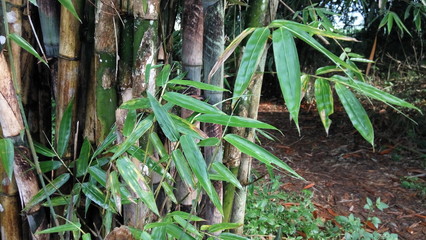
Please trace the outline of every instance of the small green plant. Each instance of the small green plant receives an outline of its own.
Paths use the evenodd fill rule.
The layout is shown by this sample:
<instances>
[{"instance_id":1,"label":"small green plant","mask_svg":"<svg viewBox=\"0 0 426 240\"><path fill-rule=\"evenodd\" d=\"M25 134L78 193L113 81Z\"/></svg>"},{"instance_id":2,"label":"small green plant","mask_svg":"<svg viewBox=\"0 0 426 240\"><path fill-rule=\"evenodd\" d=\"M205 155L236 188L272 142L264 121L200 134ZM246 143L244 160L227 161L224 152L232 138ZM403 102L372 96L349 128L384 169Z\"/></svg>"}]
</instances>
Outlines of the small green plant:
<instances>
[{"instance_id":1,"label":"small green plant","mask_svg":"<svg viewBox=\"0 0 426 240\"><path fill-rule=\"evenodd\" d=\"M281 184L278 176L270 181L267 185L255 186L248 199L247 210L245 221L245 233L255 239L262 239L263 236L270 235L281 235L291 239L342 239L342 237L347 240L363 239L376 240L391 240L398 239L398 235L387 232L383 233L375 232L371 233L364 229L365 225L361 219L352 214L348 216L337 216L334 222L330 220L325 221L315 216L313 211L317 210L312 202L313 193L308 190L304 190L298 194L284 192L279 188ZM371 199L367 198L367 202L364 207L371 215L376 209L382 211L389 206L382 202L379 197L374 203ZM370 216L366 219L378 229L381 220L374 216Z\"/></svg>"},{"instance_id":2,"label":"small green plant","mask_svg":"<svg viewBox=\"0 0 426 240\"><path fill-rule=\"evenodd\" d=\"M401 179L401 183L402 187L413 190L417 192L422 196L426 196L426 182L422 181L421 180L420 178L416 177L406 176Z\"/></svg>"}]
</instances>

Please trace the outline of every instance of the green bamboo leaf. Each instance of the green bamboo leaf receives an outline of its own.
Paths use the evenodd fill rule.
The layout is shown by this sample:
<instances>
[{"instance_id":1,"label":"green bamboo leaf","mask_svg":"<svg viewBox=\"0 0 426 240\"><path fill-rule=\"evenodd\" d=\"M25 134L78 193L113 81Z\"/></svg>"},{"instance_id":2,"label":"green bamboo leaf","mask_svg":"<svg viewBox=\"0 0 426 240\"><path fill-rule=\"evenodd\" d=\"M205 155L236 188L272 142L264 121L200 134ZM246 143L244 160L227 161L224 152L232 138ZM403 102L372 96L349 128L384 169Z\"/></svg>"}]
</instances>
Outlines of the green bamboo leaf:
<instances>
[{"instance_id":1,"label":"green bamboo leaf","mask_svg":"<svg viewBox=\"0 0 426 240\"><path fill-rule=\"evenodd\" d=\"M240 150L241 152L253 157L270 167L275 167L271 164L273 164L286 171L293 175L295 178L304 179L292 169L285 163L269 152L263 148L252 142L237 135L233 134L227 134L224 138L225 140Z\"/></svg>"},{"instance_id":2,"label":"green bamboo leaf","mask_svg":"<svg viewBox=\"0 0 426 240\"><path fill-rule=\"evenodd\" d=\"M265 48L266 43L270 34L269 28L257 28L248 40L246 45L244 51L235 82L234 88L233 95L232 105L234 106L237 100L243 95L249 84L256 70Z\"/></svg>"},{"instance_id":3,"label":"green bamboo leaf","mask_svg":"<svg viewBox=\"0 0 426 240\"><path fill-rule=\"evenodd\" d=\"M39 165L42 173L44 173L52 171L57 169L62 166L62 163L59 161L41 161L43 162L39 162Z\"/></svg>"},{"instance_id":4,"label":"green bamboo leaf","mask_svg":"<svg viewBox=\"0 0 426 240\"><path fill-rule=\"evenodd\" d=\"M195 120L202 122L212 123L233 127L239 127L256 128L271 129L278 130L278 129L271 125L254 119L235 116L231 116L222 114L203 114L196 117Z\"/></svg>"},{"instance_id":5,"label":"green bamboo leaf","mask_svg":"<svg viewBox=\"0 0 426 240\"><path fill-rule=\"evenodd\" d=\"M300 107L301 95L300 66L296 46L292 34L287 30L281 27L274 31L272 36L273 42L274 56L278 78L285 102L291 117L294 121L300 134L300 130L298 122L298 116Z\"/></svg>"},{"instance_id":6,"label":"green bamboo leaf","mask_svg":"<svg viewBox=\"0 0 426 240\"><path fill-rule=\"evenodd\" d=\"M47 197L51 195L55 192L68 181L70 177L70 173L66 173L61 175L45 186L45 189L41 189L37 194L35 194L27 204L24 209L24 211L31 209L31 208L47 198Z\"/></svg>"},{"instance_id":7,"label":"green bamboo leaf","mask_svg":"<svg viewBox=\"0 0 426 240\"><path fill-rule=\"evenodd\" d=\"M193 178L193 174L187 162L182 153L179 149L176 149L172 154L172 158L175 164L177 170L179 174L182 179L187 185L193 189L195 188L195 186Z\"/></svg>"},{"instance_id":8,"label":"green bamboo leaf","mask_svg":"<svg viewBox=\"0 0 426 240\"><path fill-rule=\"evenodd\" d=\"M122 144L120 144L118 148L115 152L111 160L113 160L119 157L138 141L147 130L150 129L153 124L153 115L151 115L146 118L138 123L137 124L133 131L126 139Z\"/></svg>"},{"instance_id":9,"label":"green bamboo leaf","mask_svg":"<svg viewBox=\"0 0 426 240\"><path fill-rule=\"evenodd\" d=\"M374 147L374 131L372 125L368 116L365 110L361 104L352 92L345 86L336 82L335 87L336 91L339 97L341 102L353 125L364 138L366 140Z\"/></svg>"},{"instance_id":10,"label":"green bamboo leaf","mask_svg":"<svg viewBox=\"0 0 426 240\"><path fill-rule=\"evenodd\" d=\"M417 111L421 112L421 110L413 105L401 99L383 91L376 88L364 82L353 80L349 78L337 75L335 75L328 79L337 83L345 85L350 87L369 97L376 99L383 102L398 106L405 107L417 110Z\"/></svg>"},{"instance_id":11,"label":"green bamboo leaf","mask_svg":"<svg viewBox=\"0 0 426 240\"><path fill-rule=\"evenodd\" d=\"M123 127L123 136L127 137L131 134L134 129L136 123L137 115L136 110L129 110L126 117Z\"/></svg>"},{"instance_id":12,"label":"green bamboo leaf","mask_svg":"<svg viewBox=\"0 0 426 240\"><path fill-rule=\"evenodd\" d=\"M38 7L37 1L35 0L30 0L28 1L34 5L34 6Z\"/></svg>"},{"instance_id":13,"label":"green bamboo leaf","mask_svg":"<svg viewBox=\"0 0 426 240\"><path fill-rule=\"evenodd\" d=\"M91 240L91 234L90 233L86 233L82 235L82 240Z\"/></svg>"},{"instance_id":14,"label":"green bamboo leaf","mask_svg":"<svg viewBox=\"0 0 426 240\"><path fill-rule=\"evenodd\" d=\"M156 151L157 151L161 158L168 155L166 150L164 146L157 133L156 132L152 132L149 136L149 138Z\"/></svg>"},{"instance_id":15,"label":"green bamboo leaf","mask_svg":"<svg viewBox=\"0 0 426 240\"><path fill-rule=\"evenodd\" d=\"M39 143L34 142L34 146L35 150L37 153L47 157L56 157L56 153L52 150L44 146Z\"/></svg>"},{"instance_id":16,"label":"green bamboo leaf","mask_svg":"<svg viewBox=\"0 0 426 240\"><path fill-rule=\"evenodd\" d=\"M174 224L169 224L164 228L166 228L166 232L175 238L181 240L195 240L195 238L194 238L184 231L179 227Z\"/></svg>"},{"instance_id":17,"label":"green bamboo leaf","mask_svg":"<svg viewBox=\"0 0 426 240\"><path fill-rule=\"evenodd\" d=\"M164 181L161 184L163 189L166 194L170 199L173 203L178 204L178 202L173 192L173 188L168 182Z\"/></svg>"},{"instance_id":18,"label":"green bamboo leaf","mask_svg":"<svg viewBox=\"0 0 426 240\"><path fill-rule=\"evenodd\" d=\"M201 130L196 126L185 119L182 118L173 114L169 114L172 118L178 131L179 132L186 135L189 135L197 139L201 139L208 138L207 134Z\"/></svg>"},{"instance_id":19,"label":"green bamboo leaf","mask_svg":"<svg viewBox=\"0 0 426 240\"><path fill-rule=\"evenodd\" d=\"M115 206L115 207L118 211L120 215L121 214L122 202L120 190L120 183L118 177L118 175L116 171L112 171L109 175L108 182L108 186L111 191L111 194L113 198Z\"/></svg>"},{"instance_id":20,"label":"green bamboo leaf","mask_svg":"<svg viewBox=\"0 0 426 240\"><path fill-rule=\"evenodd\" d=\"M168 217L171 217L178 216L186 220L193 221L205 221L205 219L199 217L189 213L180 211L174 211L172 212L167 214Z\"/></svg>"},{"instance_id":21,"label":"green bamboo leaf","mask_svg":"<svg viewBox=\"0 0 426 240\"><path fill-rule=\"evenodd\" d=\"M202 154L199 148L194 141L192 137L186 135L182 135L180 139L181 147L190 167L197 178L199 183L206 192L209 197L213 203L219 211L219 212L223 214L222 206L217 193L214 188L209 178L207 170L207 166Z\"/></svg>"},{"instance_id":22,"label":"green bamboo leaf","mask_svg":"<svg viewBox=\"0 0 426 240\"><path fill-rule=\"evenodd\" d=\"M13 33L8 35L8 38L12 40L19 46L31 54L42 62L47 66L48 66L47 62L43 59L31 45L25 39L18 35Z\"/></svg>"},{"instance_id":23,"label":"green bamboo leaf","mask_svg":"<svg viewBox=\"0 0 426 240\"><path fill-rule=\"evenodd\" d=\"M322 122L328 136L330 126L332 121L329 118L330 115L333 114L334 110L334 105L333 94L330 86L327 80L318 78L315 82L315 96L317 105L317 109Z\"/></svg>"},{"instance_id":24,"label":"green bamboo leaf","mask_svg":"<svg viewBox=\"0 0 426 240\"><path fill-rule=\"evenodd\" d=\"M323 66L325 67L321 67L317 69L315 74L317 75L321 75L326 74L333 72L342 72L342 69L338 68L335 66Z\"/></svg>"},{"instance_id":25,"label":"green bamboo leaf","mask_svg":"<svg viewBox=\"0 0 426 240\"><path fill-rule=\"evenodd\" d=\"M90 143L88 139L86 138L85 138L81 148L79 157L76 161L76 172L77 177L80 177L86 174L89 160L90 156Z\"/></svg>"},{"instance_id":26,"label":"green bamboo leaf","mask_svg":"<svg viewBox=\"0 0 426 240\"><path fill-rule=\"evenodd\" d=\"M89 182L84 182L86 183L82 183L82 190L86 197L101 207L107 210L115 212L114 208L112 206L109 198L107 198L103 192L94 184Z\"/></svg>"},{"instance_id":27,"label":"green bamboo leaf","mask_svg":"<svg viewBox=\"0 0 426 240\"><path fill-rule=\"evenodd\" d=\"M46 234L63 232L72 231L78 230L79 231L81 227L81 224L78 222L74 223L68 223L63 225L57 226L40 231L37 231L36 234Z\"/></svg>"},{"instance_id":28,"label":"green bamboo leaf","mask_svg":"<svg viewBox=\"0 0 426 240\"><path fill-rule=\"evenodd\" d=\"M227 91L229 92L229 90L213 85L205 83L195 81L187 80L174 79L169 81L168 84L176 84L194 87L198 89L212 91L218 91L222 92Z\"/></svg>"},{"instance_id":29,"label":"green bamboo leaf","mask_svg":"<svg viewBox=\"0 0 426 240\"><path fill-rule=\"evenodd\" d=\"M169 78L171 72L171 68L170 64L166 64L162 69L156 80L156 85L159 87L165 87Z\"/></svg>"},{"instance_id":30,"label":"green bamboo leaf","mask_svg":"<svg viewBox=\"0 0 426 240\"><path fill-rule=\"evenodd\" d=\"M58 0L61 4L63 6L69 11L70 11L71 14L80 21L81 24L82 22L77 13L72 2L72 0Z\"/></svg>"},{"instance_id":31,"label":"green bamboo leaf","mask_svg":"<svg viewBox=\"0 0 426 240\"><path fill-rule=\"evenodd\" d=\"M339 34L329 31L322 30L318 28L308 25L287 20L275 20L268 26L273 27L277 27L275 28L283 27L296 28L304 31L310 33L308 34L313 34L331 38L340 40L349 41L358 41L354 38L350 37Z\"/></svg>"},{"instance_id":32,"label":"green bamboo leaf","mask_svg":"<svg viewBox=\"0 0 426 240\"><path fill-rule=\"evenodd\" d=\"M92 166L88 168L88 171L91 177L93 177L101 186L106 187L107 175L107 173L98 166Z\"/></svg>"},{"instance_id":33,"label":"green bamboo leaf","mask_svg":"<svg viewBox=\"0 0 426 240\"><path fill-rule=\"evenodd\" d=\"M96 157L109 146L117 139L116 130L116 126L114 126L110 131L106 138L104 140L96 150L93 154L91 158L92 161L95 157Z\"/></svg>"},{"instance_id":34,"label":"green bamboo leaf","mask_svg":"<svg viewBox=\"0 0 426 240\"><path fill-rule=\"evenodd\" d=\"M178 131L177 131L173 121L168 113L153 96L149 93L148 94L148 98L150 102L152 109L159 124L166 137L171 141L174 142L178 141L179 137L179 135Z\"/></svg>"},{"instance_id":35,"label":"green bamboo leaf","mask_svg":"<svg viewBox=\"0 0 426 240\"><path fill-rule=\"evenodd\" d=\"M250 239L242 236L241 236L231 233L230 233L224 232L226 233L221 233L218 237L223 240L248 240Z\"/></svg>"},{"instance_id":36,"label":"green bamboo leaf","mask_svg":"<svg viewBox=\"0 0 426 240\"><path fill-rule=\"evenodd\" d=\"M328 50L311 36L305 31L301 29L294 25L285 25L282 27L288 30L295 36L302 40L311 46L315 49L323 54L335 63L336 65L341 66L356 72L357 70L334 54Z\"/></svg>"},{"instance_id":37,"label":"green bamboo leaf","mask_svg":"<svg viewBox=\"0 0 426 240\"><path fill-rule=\"evenodd\" d=\"M66 151L68 146L71 133L72 110L74 100L71 100L63 114L62 118L60 122L59 130L58 134L57 149L58 156L61 157L65 154Z\"/></svg>"},{"instance_id":38,"label":"green bamboo leaf","mask_svg":"<svg viewBox=\"0 0 426 240\"><path fill-rule=\"evenodd\" d=\"M163 99L167 100L167 101L184 108L191 110L195 112L204 113L222 114L224 113L217 108L205 102L196 99L190 96L174 92L167 92L167 93L163 95Z\"/></svg>"},{"instance_id":39,"label":"green bamboo leaf","mask_svg":"<svg viewBox=\"0 0 426 240\"><path fill-rule=\"evenodd\" d=\"M147 206L148 208L156 214L159 215L154 196L145 179L138 168L135 165L128 157L120 157L116 164L121 176L127 184L141 199Z\"/></svg>"},{"instance_id":40,"label":"green bamboo leaf","mask_svg":"<svg viewBox=\"0 0 426 240\"><path fill-rule=\"evenodd\" d=\"M67 205L69 204L71 200L71 196L69 195L65 195L63 196L55 197L50 199L50 204L47 202L43 203L42 206L47 207L51 206L53 207Z\"/></svg>"},{"instance_id":41,"label":"green bamboo leaf","mask_svg":"<svg viewBox=\"0 0 426 240\"><path fill-rule=\"evenodd\" d=\"M150 107L150 106L148 98L136 98L125 102L122 104L121 104L120 108L123 109L131 110L146 109Z\"/></svg>"},{"instance_id":42,"label":"green bamboo leaf","mask_svg":"<svg viewBox=\"0 0 426 240\"><path fill-rule=\"evenodd\" d=\"M210 146L218 146L220 144L221 140L219 138L215 137L211 137L206 139L205 139L199 142L197 145L201 147Z\"/></svg>"},{"instance_id":43,"label":"green bamboo leaf","mask_svg":"<svg viewBox=\"0 0 426 240\"><path fill-rule=\"evenodd\" d=\"M196 227L184 219L179 216L175 216L173 217L176 223L177 223L188 232L199 237L202 237L202 234L198 231Z\"/></svg>"},{"instance_id":44,"label":"green bamboo leaf","mask_svg":"<svg viewBox=\"0 0 426 240\"><path fill-rule=\"evenodd\" d=\"M173 181L173 177L165 170L163 166L150 157L146 155L146 152L139 148L134 146L131 146L127 151L129 154L137 159L147 166L150 170L152 170L162 176L165 176L166 179L169 180Z\"/></svg>"},{"instance_id":45,"label":"green bamboo leaf","mask_svg":"<svg viewBox=\"0 0 426 240\"><path fill-rule=\"evenodd\" d=\"M233 173L224 165L220 162L216 162L218 161L214 162L213 162L212 166L215 171L225 179L229 182L235 186L240 189L242 189L242 186L239 181Z\"/></svg>"},{"instance_id":46,"label":"green bamboo leaf","mask_svg":"<svg viewBox=\"0 0 426 240\"><path fill-rule=\"evenodd\" d=\"M13 172L14 158L14 146L12 141L11 140L6 138L7 139L0 139L0 155L1 163L9 179L12 179Z\"/></svg>"},{"instance_id":47,"label":"green bamboo leaf","mask_svg":"<svg viewBox=\"0 0 426 240\"><path fill-rule=\"evenodd\" d=\"M201 228L201 230L206 230L211 233L212 233L225 230L234 229L239 227L243 225L239 223L218 223L220 224L208 225L203 225Z\"/></svg>"}]
</instances>

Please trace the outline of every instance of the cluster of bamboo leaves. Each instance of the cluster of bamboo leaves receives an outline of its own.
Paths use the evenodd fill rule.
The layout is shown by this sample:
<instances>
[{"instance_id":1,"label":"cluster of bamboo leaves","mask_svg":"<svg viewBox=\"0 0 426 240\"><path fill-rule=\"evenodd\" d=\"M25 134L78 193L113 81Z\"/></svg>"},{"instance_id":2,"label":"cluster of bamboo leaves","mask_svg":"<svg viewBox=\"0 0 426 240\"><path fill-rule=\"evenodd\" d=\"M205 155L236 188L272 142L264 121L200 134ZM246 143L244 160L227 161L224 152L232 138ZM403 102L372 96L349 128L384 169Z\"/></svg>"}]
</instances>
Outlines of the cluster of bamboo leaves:
<instances>
[{"instance_id":1,"label":"cluster of bamboo leaves","mask_svg":"<svg viewBox=\"0 0 426 240\"><path fill-rule=\"evenodd\" d=\"M122 205L141 201L161 219L157 222L149 224L142 230L132 229L133 233L141 239L165 239L169 236L178 239L200 239L215 232L237 227L235 224L225 223L198 228L192 223L203 220L185 212L172 212L164 216L160 216L161 211L156 204L156 197L161 188L172 202L178 204L173 192L173 185L176 178L169 172L173 167L188 187L207 194L219 211L223 213L222 205L211 181L218 180L229 182L237 187L243 188L236 177L223 163L215 162L208 165L203 157L202 148L206 146L219 146L226 141L244 153L253 157L270 167L284 170L294 177L303 179L285 163L260 146L234 134L225 134L220 138L209 138L197 127L196 122L214 123L229 127L241 127L277 130L275 127L257 120L230 115L205 102L186 95L175 90L177 86L193 87L210 91L228 91L212 85L184 80L182 76L171 79L171 66L164 65L156 83L159 90L155 96L148 93L146 97L131 100L122 104L120 108L129 110L122 132L126 141L114 146L117 135L117 129L113 127L103 142L94 150L88 140L84 141L78 158L67 167L67 172L48 182L45 188L35 195L24 211L39 203L47 204L45 200L49 198L52 206L66 206L68 210L85 206L85 215L92 204L104 210L103 225L107 233L111 230L114 213L121 213ZM360 94L393 105L420 110L409 103L367 84L354 62L367 60L356 54L346 52L339 57L328 50L313 37L313 35L349 41L355 40L329 31L287 20L275 20L268 27L246 29L228 47L218 62L217 66L224 62L244 39L249 36L244 51L233 88L232 106L237 107L240 98L247 97L247 90L262 55L271 39L278 78L287 108L298 129L298 118L302 93L302 79L315 78L315 96L320 117L327 132L331 123L329 116L334 112L333 86L353 125L370 144L374 145L374 131L367 114L353 90ZM64 113L57 136L58 142L49 148L36 144L37 153L53 160L39 163L43 174L64 166L63 158L71 136L72 102ZM329 58L336 65L319 68L315 75L303 78L301 73L295 39L300 39ZM74 211L69 211L66 224L45 230L39 233L48 233L72 231L75 238L90 239L90 234L81 230L81 221ZM13 171L13 143L3 138L0 142L0 157L10 177ZM133 159L140 161L151 171L163 177L158 189L152 189L143 171L134 164ZM31 46L15 35L7 36L30 52L39 57ZM177 106L195 112L191 116L185 119L174 113ZM146 146L139 147L137 143L142 136L149 136L149 143L157 154L150 152ZM59 189L69 181L75 182L69 195L61 194ZM217 238L224 239L245 239L230 233L222 233ZM162 140L154 130L157 125L165 136ZM166 141L171 142L171 151L164 147Z\"/></svg>"}]
</instances>

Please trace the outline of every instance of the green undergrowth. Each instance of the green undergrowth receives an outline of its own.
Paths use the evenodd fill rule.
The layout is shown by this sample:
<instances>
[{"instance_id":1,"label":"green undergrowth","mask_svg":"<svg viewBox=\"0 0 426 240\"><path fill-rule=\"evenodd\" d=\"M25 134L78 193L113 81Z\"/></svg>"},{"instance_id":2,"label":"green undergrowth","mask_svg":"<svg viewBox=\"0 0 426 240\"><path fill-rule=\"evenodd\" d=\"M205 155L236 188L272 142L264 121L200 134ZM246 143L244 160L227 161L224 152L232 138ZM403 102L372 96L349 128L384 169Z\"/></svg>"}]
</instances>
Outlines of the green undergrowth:
<instances>
[{"instance_id":1,"label":"green undergrowth","mask_svg":"<svg viewBox=\"0 0 426 240\"><path fill-rule=\"evenodd\" d=\"M325 220L315 215L316 208L312 201L313 196L313 192L309 190L303 190L299 192L286 192L279 189L282 184L278 176L268 182L265 181L252 185L248 200L245 221L245 234L252 239L273 239L289 239L293 240L304 239L340 239L353 240L357 239L386 240L398 239L398 235L387 232L381 233L366 230L365 222L369 222L379 229L381 222L379 218L373 216L374 211L382 211L389 206L380 201L380 197L374 201L367 198L367 203L364 207L369 213L369 217L364 221L352 214L348 216L338 216L330 220Z\"/></svg>"},{"instance_id":2,"label":"green undergrowth","mask_svg":"<svg viewBox=\"0 0 426 240\"><path fill-rule=\"evenodd\" d=\"M408 176L401 178L401 185L405 188L413 190L417 192L420 196L425 197L426 197L426 182L417 177Z\"/></svg>"}]
</instances>

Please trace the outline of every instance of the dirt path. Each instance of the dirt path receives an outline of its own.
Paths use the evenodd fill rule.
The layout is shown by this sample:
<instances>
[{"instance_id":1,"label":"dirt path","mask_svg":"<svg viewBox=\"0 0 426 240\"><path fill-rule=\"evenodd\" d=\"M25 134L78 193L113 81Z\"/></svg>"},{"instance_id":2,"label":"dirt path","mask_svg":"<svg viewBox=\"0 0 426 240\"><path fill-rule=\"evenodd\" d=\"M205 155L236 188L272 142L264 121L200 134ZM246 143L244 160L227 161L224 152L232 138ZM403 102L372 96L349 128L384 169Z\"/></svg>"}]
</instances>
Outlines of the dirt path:
<instances>
[{"instance_id":1,"label":"dirt path","mask_svg":"<svg viewBox=\"0 0 426 240\"><path fill-rule=\"evenodd\" d=\"M418 150L418 141L426 141L423 129L416 139L408 136L413 128L408 120L399 120L383 108L372 111L372 119L376 132L376 151L355 131L345 113L337 107L332 117L333 121L328 138L314 107L304 106L300 116L301 135L300 138L293 123L289 123L289 116L280 104L272 103L262 103L260 108L259 119L277 127L284 133L284 137L277 132L273 133L280 141L271 141L261 137L263 146L280 158L284 160L309 182L303 182L287 177L283 178L282 189L288 191L297 191L310 184L314 184L312 188L315 195L314 202L323 218L333 219L333 215L348 215L352 213L364 220L369 213L363 208L367 197L374 200L380 197L382 201L390 206L382 212L375 210L374 215L382 220L380 227L377 231L382 232L388 231L399 234L399 239L408 239L419 240L426 239L426 197L418 192L401 187L401 178L408 176L419 176L421 182L426 183L426 161L423 150Z\"/></svg>"}]
</instances>

